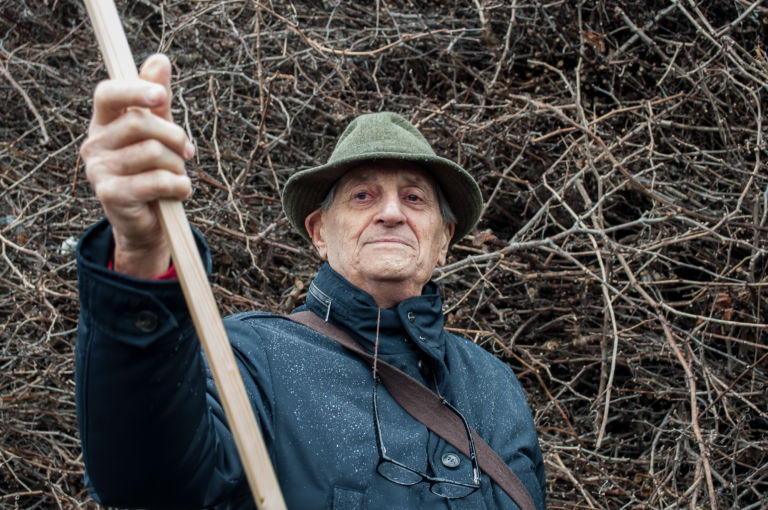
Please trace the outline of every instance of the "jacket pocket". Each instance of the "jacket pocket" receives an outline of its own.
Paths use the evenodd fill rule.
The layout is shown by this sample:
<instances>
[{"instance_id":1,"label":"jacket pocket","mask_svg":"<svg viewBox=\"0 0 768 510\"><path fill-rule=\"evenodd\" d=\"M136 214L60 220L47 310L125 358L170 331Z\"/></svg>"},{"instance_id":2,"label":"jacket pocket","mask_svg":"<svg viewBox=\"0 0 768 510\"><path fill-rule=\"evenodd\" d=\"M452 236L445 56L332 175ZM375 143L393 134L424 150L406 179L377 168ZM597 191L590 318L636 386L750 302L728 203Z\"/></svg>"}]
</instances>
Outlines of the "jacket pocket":
<instances>
[{"instance_id":1,"label":"jacket pocket","mask_svg":"<svg viewBox=\"0 0 768 510\"><path fill-rule=\"evenodd\" d=\"M332 510L363 510L363 504L364 492L357 490L335 486L333 494L333 501Z\"/></svg>"}]
</instances>

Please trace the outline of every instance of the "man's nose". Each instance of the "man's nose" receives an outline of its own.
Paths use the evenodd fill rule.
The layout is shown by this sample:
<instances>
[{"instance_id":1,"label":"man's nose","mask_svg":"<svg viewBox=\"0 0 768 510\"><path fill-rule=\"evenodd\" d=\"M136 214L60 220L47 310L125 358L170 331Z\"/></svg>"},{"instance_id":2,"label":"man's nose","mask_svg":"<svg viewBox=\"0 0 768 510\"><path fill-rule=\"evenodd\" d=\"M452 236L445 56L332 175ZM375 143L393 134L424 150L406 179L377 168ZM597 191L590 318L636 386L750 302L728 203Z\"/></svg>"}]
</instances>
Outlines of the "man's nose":
<instances>
[{"instance_id":1,"label":"man's nose","mask_svg":"<svg viewBox=\"0 0 768 510\"><path fill-rule=\"evenodd\" d=\"M405 215L403 210L403 206L398 195L389 193L383 196L380 205L376 220L390 226L405 222Z\"/></svg>"}]
</instances>

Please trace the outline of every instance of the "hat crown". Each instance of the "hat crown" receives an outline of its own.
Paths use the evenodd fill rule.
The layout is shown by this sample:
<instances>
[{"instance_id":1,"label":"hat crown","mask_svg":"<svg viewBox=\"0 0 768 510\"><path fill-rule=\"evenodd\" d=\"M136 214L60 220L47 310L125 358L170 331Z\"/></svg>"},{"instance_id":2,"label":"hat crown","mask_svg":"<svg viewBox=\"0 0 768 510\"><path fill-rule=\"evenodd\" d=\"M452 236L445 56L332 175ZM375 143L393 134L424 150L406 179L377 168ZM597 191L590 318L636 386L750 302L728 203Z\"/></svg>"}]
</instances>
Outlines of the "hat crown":
<instances>
[{"instance_id":1,"label":"hat crown","mask_svg":"<svg viewBox=\"0 0 768 510\"><path fill-rule=\"evenodd\" d=\"M391 153L427 157L435 156L435 152L421 133L403 117L391 112L382 112L362 115L351 122L341 135L328 161L329 164L371 154Z\"/></svg>"}]
</instances>

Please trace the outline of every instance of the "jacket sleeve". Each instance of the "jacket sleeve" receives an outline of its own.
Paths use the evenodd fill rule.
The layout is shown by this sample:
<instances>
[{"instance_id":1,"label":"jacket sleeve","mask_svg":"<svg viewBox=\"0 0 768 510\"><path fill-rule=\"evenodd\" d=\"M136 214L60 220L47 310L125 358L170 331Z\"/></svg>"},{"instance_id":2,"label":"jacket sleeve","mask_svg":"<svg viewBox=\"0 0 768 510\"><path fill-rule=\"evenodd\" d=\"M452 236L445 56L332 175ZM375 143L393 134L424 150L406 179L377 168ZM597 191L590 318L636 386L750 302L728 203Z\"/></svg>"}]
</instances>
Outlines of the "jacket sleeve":
<instances>
[{"instance_id":1,"label":"jacket sleeve","mask_svg":"<svg viewBox=\"0 0 768 510\"><path fill-rule=\"evenodd\" d=\"M490 407L500 410L489 439L490 444L518 477L532 498L535 506L539 510L546 510L546 485L544 465L535 424L524 392L518 380L510 368L494 358L492 362L499 367L497 377L487 377L489 385L499 384L495 391L486 389L488 395L495 395L497 401ZM502 493L502 489L494 484L494 489Z\"/></svg>"},{"instance_id":2,"label":"jacket sleeve","mask_svg":"<svg viewBox=\"0 0 768 510\"><path fill-rule=\"evenodd\" d=\"M248 497L248 486L201 350L178 282L139 280L106 269L112 246L111 229L105 220L90 229L80 242L77 252L80 313L76 354L76 404L88 489L97 501L108 505L126 507L204 507L228 500ZM269 423L268 398L264 398L268 378L245 377L246 386L260 422ZM210 268L210 256L202 237L196 236L206 266Z\"/></svg>"}]
</instances>

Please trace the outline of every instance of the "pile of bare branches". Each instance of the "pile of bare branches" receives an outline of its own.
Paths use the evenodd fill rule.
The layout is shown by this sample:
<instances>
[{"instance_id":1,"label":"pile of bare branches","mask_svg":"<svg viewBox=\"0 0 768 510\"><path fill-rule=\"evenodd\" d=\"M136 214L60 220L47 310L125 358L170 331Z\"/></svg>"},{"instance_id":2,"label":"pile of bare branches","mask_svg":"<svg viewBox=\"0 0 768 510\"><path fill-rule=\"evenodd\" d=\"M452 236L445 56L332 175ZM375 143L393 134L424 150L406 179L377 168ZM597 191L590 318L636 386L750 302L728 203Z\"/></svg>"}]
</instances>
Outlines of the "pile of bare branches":
<instances>
[{"instance_id":1,"label":"pile of bare branches","mask_svg":"<svg viewBox=\"0 0 768 510\"><path fill-rule=\"evenodd\" d=\"M441 155L455 159L479 180L487 203L477 231L456 246L447 265L435 275L444 290L448 324L511 364L529 394L546 459L550 508L768 508L768 267L768 185L766 127L768 9L760 0L599 2L504 0L445 2L238 1L142 2L120 2L119 6L137 61L156 51L168 52L175 65L176 117L199 148L189 170L197 190L186 206L190 221L206 235L214 254L213 291L225 313L254 308L285 311L299 304L319 262L281 214L279 192L292 171L324 162L340 132L356 114L382 110L398 111L419 126ZM78 318L74 241L102 214L84 179L77 153L87 127L93 85L106 76L82 4L73 0L7 0L0 14L0 89L5 100L0 116L0 508L95 508L84 488L73 395L75 337Z\"/></svg>"}]
</instances>

